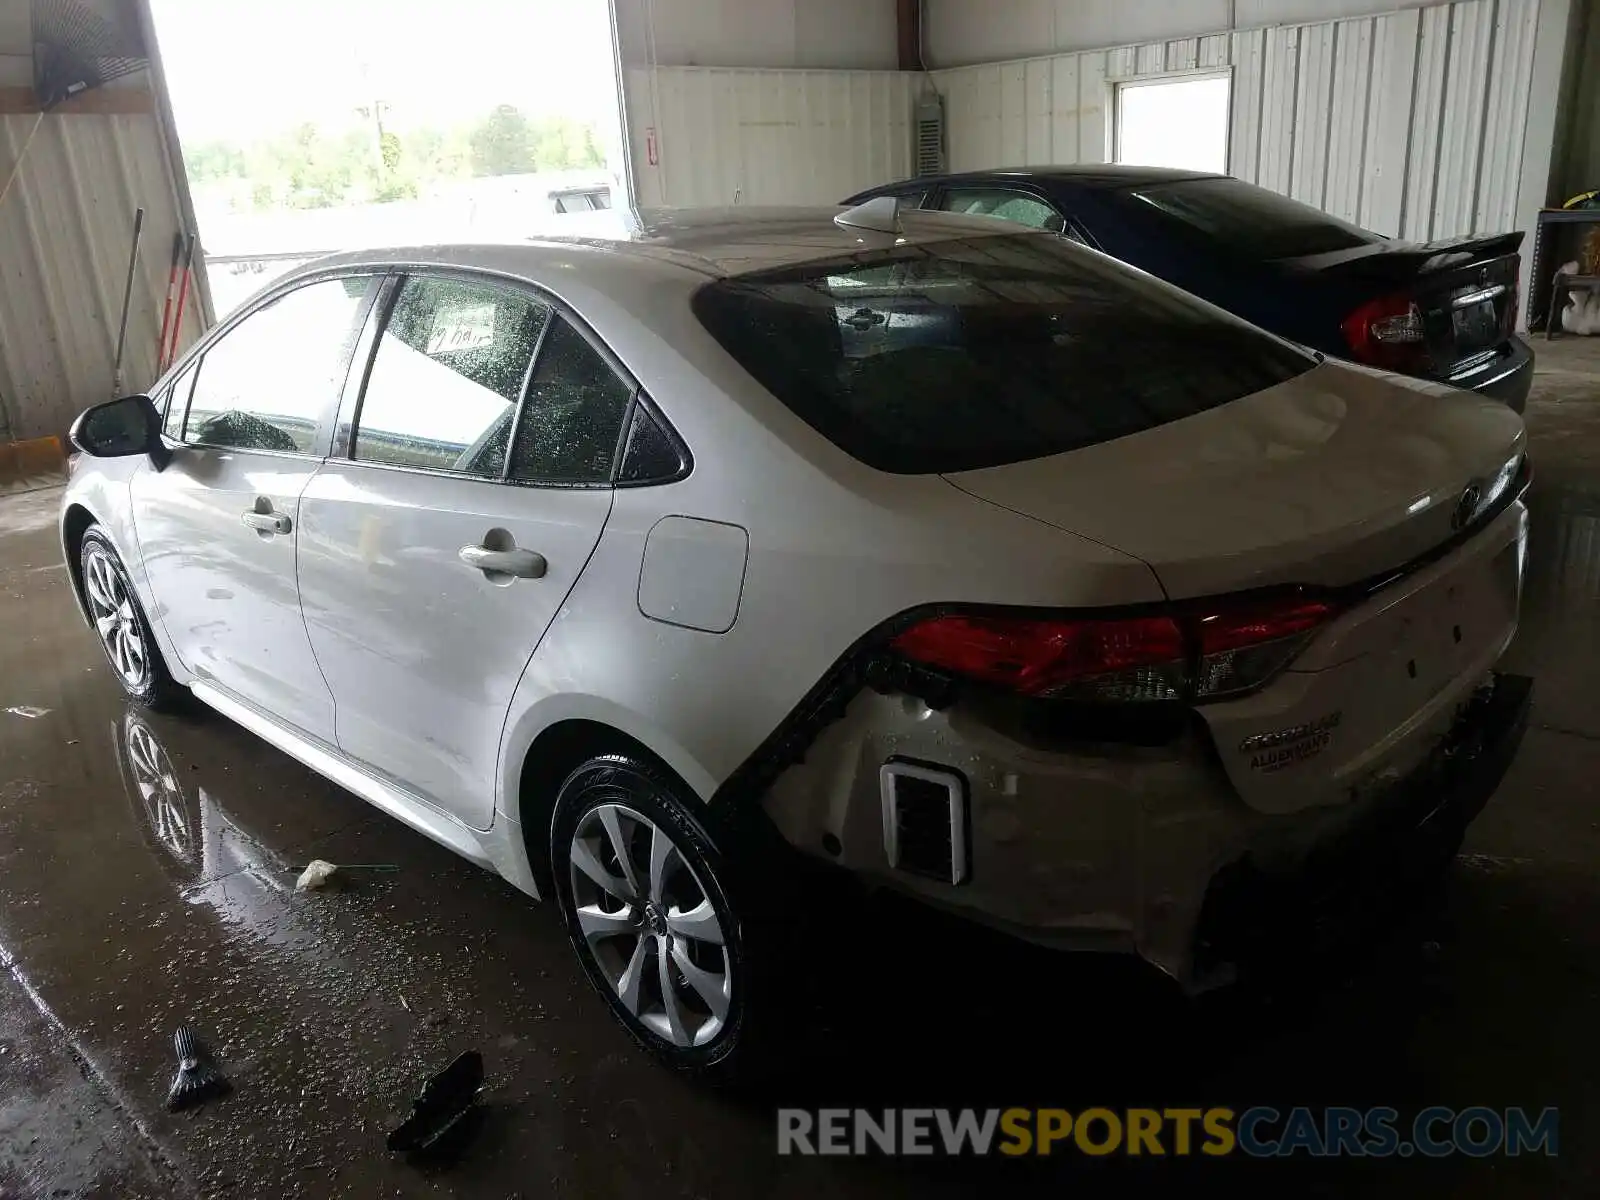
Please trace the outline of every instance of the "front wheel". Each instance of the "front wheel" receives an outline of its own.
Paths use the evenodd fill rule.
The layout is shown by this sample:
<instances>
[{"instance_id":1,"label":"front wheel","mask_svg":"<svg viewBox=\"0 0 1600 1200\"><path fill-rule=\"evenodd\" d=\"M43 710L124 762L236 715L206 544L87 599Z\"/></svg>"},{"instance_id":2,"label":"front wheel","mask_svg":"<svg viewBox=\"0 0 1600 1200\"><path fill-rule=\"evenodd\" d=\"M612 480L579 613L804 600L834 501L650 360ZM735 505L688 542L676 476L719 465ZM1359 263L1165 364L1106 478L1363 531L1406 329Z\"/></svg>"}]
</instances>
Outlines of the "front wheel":
<instances>
[{"instance_id":1,"label":"front wheel","mask_svg":"<svg viewBox=\"0 0 1600 1200\"><path fill-rule=\"evenodd\" d=\"M729 859L671 778L655 767L623 756L603 756L584 763L561 785L552 825L551 861L555 888L571 941L589 979L636 1041L675 1069L724 1081L745 1080L771 1065L767 1032L777 994L765 970L775 944L749 874Z\"/></svg>"},{"instance_id":2,"label":"front wheel","mask_svg":"<svg viewBox=\"0 0 1600 1200\"><path fill-rule=\"evenodd\" d=\"M80 558L84 598L95 630L119 684L132 700L152 709L180 708L189 693L171 677L134 589L115 548L100 526L91 526L83 535Z\"/></svg>"}]
</instances>

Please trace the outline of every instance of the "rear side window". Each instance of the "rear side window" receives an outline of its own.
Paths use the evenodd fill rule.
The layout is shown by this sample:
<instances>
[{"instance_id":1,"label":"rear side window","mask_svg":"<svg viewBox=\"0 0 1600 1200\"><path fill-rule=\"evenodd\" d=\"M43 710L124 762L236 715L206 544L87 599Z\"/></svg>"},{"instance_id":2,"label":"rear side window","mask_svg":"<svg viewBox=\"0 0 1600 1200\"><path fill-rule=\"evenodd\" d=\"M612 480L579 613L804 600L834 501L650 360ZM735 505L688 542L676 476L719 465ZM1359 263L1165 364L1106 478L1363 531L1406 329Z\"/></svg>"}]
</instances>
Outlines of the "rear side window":
<instances>
[{"instance_id":1,"label":"rear side window","mask_svg":"<svg viewBox=\"0 0 1600 1200\"><path fill-rule=\"evenodd\" d=\"M564 318L556 317L539 351L522 417L517 430L510 477L526 483L589 484L609 482L632 391L593 346Z\"/></svg>"},{"instance_id":2,"label":"rear side window","mask_svg":"<svg viewBox=\"0 0 1600 1200\"><path fill-rule=\"evenodd\" d=\"M955 472L1035 459L1119 438L1200 412L1291 378L1315 366L1314 358L1164 283L1058 238L1023 233L906 246L720 280L703 287L692 301L700 321L745 369L794 412L844 450L875 468L898 473Z\"/></svg>"},{"instance_id":3,"label":"rear side window","mask_svg":"<svg viewBox=\"0 0 1600 1200\"><path fill-rule=\"evenodd\" d=\"M1234 178L1204 178L1151 186L1132 192L1133 197L1220 244L1230 252L1259 262L1311 256L1384 243L1383 237L1284 196Z\"/></svg>"},{"instance_id":4,"label":"rear side window","mask_svg":"<svg viewBox=\"0 0 1600 1200\"><path fill-rule=\"evenodd\" d=\"M514 414L540 334L552 315L548 306L525 292L446 278L416 277L406 279L378 345L359 414L352 457L360 461L451 471L495 479L503 476Z\"/></svg>"}]
</instances>

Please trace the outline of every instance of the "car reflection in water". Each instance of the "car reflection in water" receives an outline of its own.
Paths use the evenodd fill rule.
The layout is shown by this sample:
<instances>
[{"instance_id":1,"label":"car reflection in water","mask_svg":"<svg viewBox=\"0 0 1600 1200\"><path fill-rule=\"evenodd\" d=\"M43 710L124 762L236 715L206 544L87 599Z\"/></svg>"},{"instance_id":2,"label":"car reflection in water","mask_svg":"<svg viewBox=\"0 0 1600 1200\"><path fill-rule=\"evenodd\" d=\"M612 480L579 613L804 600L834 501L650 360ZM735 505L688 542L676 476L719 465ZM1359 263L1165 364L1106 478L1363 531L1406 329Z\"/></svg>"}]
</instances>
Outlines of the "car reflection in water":
<instances>
[{"instance_id":1,"label":"car reflection in water","mask_svg":"<svg viewBox=\"0 0 1600 1200\"><path fill-rule=\"evenodd\" d=\"M182 770L175 766L158 722L131 708L111 724L114 749L135 823L160 866L188 902L212 908L233 927L285 949L299 948L314 940L310 930L295 927L289 919L296 865L247 832L212 791L202 784L196 769Z\"/></svg>"}]
</instances>

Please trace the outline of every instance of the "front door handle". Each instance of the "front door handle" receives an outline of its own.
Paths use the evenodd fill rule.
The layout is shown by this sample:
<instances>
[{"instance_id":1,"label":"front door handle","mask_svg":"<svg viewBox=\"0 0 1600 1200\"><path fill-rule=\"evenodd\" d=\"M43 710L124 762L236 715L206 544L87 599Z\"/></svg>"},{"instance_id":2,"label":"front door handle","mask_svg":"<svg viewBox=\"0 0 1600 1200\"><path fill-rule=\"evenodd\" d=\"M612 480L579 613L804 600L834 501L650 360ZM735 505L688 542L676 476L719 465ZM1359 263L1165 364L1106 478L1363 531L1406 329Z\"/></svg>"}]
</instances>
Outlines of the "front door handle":
<instances>
[{"instance_id":1,"label":"front door handle","mask_svg":"<svg viewBox=\"0 0 1600 1200\"><path fill-rule=\"evenodd\" d=\"M292 531L292 523L288 514L248 510L241 515L244 524L260 532L286 535Z\"/></svg>"},{"instance_id":2,"label":"front door handle","mask_svg":"<svg viewBox=\"0 0 1600 1200\"><path fill-rule=\"evenodd\" d=\"M501 575L527 579L543 578L547 569L547 562L544 556L530 550L518 548L498 550L479 545L468 545L461 548L458 553L460 560L468 566L482 571L489 575Z\"/></svg>"}]
</instances>

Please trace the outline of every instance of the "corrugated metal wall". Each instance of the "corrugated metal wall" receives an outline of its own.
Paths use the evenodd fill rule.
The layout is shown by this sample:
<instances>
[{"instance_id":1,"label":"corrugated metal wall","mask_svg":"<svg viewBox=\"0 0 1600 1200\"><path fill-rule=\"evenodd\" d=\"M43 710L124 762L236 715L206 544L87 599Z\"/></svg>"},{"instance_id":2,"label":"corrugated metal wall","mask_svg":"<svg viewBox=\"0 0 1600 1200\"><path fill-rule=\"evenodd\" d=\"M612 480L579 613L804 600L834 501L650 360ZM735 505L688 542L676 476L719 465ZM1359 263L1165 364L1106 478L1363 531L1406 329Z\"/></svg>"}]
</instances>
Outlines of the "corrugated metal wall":
<instances>
[{"instance_id":1,"label":"corrugated metal wall","mask_svg":"<svg viewBox=\"0 0 1600 1200\"><path fill-rule=\"evenodd\" d=\"M945 99L952 170L1010 165L1107 161L1110 156L1110 115L1117 81L1205 68L1231 68L1233 76L1229 171L1385 233L1424 241L1479 230L1518 228L1517 199L1540 0L1464 0L1377 16L1260 29L933 72Z\"/></svg>"},{"instance_id":2,"label":"corrugated metal wall","mask_svg":"<svg viewBox=\"0 0 1600 1200\"><path fill-rule=\"evenodd\" d=\"M628 69L626 93L637 202L644 206L833 203L853 191L911 173L911 122L914 99L923 84L916 74L891 71L778 70L661 67Z\"/></svg>"},{"instance_id":3,"label":"corrugated metal wall","mask_svg":"<svg viewBox=\"0 0 1600 1200\"><path fill-rule=\"evenodd\" d=\"M124 363L124 392L139 391L153 382L173 236L179 226L178 206L157 119L149 114L57 113L0 115L0 182L8 176L37 120L38 126L10 191L0 206L0 442L61 433L83 406L111 397L115 346L135 209L146 208L142 256L131 300ZM184 345L201 331L200 297L191 289L184 331Z\"/></svg>"}]
</instances>

